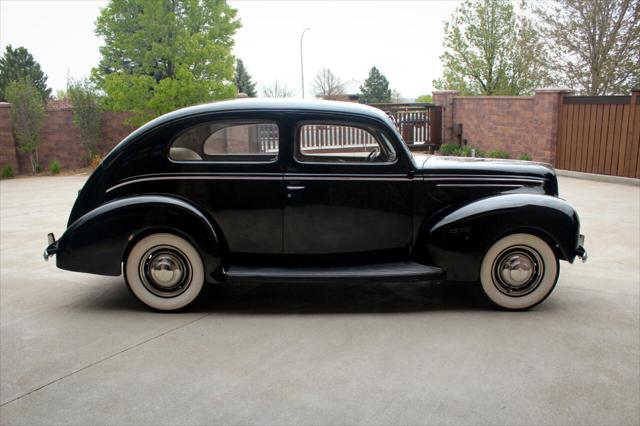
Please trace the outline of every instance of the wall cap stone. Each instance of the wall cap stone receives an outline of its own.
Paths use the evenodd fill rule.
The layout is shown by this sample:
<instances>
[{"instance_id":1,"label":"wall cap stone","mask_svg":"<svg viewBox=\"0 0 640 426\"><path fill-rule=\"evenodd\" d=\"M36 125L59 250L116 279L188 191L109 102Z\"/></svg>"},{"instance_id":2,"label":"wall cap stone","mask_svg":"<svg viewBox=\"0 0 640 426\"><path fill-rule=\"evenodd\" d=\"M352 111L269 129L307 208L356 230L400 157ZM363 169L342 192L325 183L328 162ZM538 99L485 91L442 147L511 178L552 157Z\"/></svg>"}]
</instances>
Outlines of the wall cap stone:
<instances>
[{"instance_id":1,"label":"wall cap stone","mask_svg":"<svg viewBox=\"0 0 640 426\"><path fill-rule=\"evenodd\" d=\"M535 98L532 96L454 96L454 100L462 99L467 100L485 100L489 99L494 100L498 99L507 100L532 100Z\"/></svg>"},{"instance_id":2,"label":"wall cap stone","mask_svg":"<svg viewBox=\"0 0 640 426\"><path fill-rule=\"evenodd\" d=\"M11 104L7 102L0 102L0 108L10 108Z\"/></svg>"},{"instance_id":3,"label":"wall cap stone","mask_svg":"<svg viewBox=\"0 0 640 426\"><path fill-rule=\"evenodd\" d=\"M458 94L461 92L457 90L434 90L433 89L432 94Z\"/></svg>"},{"instance_id":4,"label":"wall cap stone","mask_svg":"<svg viewBox=\"0 0 640 426\"><path fill-rule=\"evenodd\" d=\"M571 89L562 87L543 87L545 88L540 88L534 89L534 93L564 93L566 94L575 92Z\"/></svg>"}]
</instances>

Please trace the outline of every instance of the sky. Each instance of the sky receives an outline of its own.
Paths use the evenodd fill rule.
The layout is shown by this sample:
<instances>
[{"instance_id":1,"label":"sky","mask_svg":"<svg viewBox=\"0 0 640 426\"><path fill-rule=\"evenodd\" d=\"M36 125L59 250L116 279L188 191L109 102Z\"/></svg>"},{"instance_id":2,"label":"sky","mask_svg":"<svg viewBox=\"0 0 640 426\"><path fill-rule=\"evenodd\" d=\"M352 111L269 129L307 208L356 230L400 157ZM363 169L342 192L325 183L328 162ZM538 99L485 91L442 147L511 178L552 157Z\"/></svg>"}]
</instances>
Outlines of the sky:
<instances>
[{"instance_id":1,"label":"sky","mask_svg":"<svg viewBox=\"0 0 640 426\"><path fill-rule=\"evenodd\" d=\"M303 48L305 91L307 97L312 95L312 82L315 75L322 67L329 67L347 86L348 92L356 92L372 66L376 66L388 79L391 87L408 99L431 93L433 79L440 77L444 20L448 20L458 4L458 1L236 1L230 0L230 4L237 9L242 25L235 37L234 55L242 59L259 88L277 81L296 91L297 96L301 96L300 37L305 28L310 28L304 35ZM6 45L23 46L30 51L48 76L48 83L54 93L66 85L67 76L78 78L86 77L100 59L99 48L103 41L94 34L95 21L107 0L0 0L0 48L4 52Z\"/></svg>"}]
</instances>

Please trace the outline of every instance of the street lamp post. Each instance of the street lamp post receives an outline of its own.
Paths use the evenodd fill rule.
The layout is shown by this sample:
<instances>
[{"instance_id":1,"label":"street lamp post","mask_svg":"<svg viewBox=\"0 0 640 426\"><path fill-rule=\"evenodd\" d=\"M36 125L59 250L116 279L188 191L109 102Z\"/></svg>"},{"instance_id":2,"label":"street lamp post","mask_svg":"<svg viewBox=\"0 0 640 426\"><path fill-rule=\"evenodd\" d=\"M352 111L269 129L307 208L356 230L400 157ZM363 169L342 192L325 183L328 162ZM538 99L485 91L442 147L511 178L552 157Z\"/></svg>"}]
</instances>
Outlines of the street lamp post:
<instances>
[{"instance_id":1,"label":"street lamp post","mask_svg":"<svg viewBox=\"0 0 640 426\"><path fill-rule=\"evenodd\" d=\"M302 33L301 35L300 42L300 50L301 70L302 94L302 98L306 97L305 96L304 79L304 74L303 53L303 39L306 32L307 31L311 29L309 28L305 28Z\"/></svg>"}]
</instances>

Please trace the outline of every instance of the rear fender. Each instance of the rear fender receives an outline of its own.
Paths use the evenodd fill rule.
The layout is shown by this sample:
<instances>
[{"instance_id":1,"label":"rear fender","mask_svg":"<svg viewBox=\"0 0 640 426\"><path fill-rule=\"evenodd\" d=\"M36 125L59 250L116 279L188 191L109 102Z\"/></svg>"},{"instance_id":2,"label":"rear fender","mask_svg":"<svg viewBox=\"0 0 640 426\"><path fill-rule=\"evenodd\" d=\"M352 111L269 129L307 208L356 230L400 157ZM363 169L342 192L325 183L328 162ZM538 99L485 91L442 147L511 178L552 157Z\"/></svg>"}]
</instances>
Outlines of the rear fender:
<instances>
[{"instance_id":1,"label":"rear fender","mask_svg":"<svg viewBox=\"0 0 640 426\"><path fill-rule=\"evenodd\" d=\"M482 199L445 213L425 224L422 234L422 242L433 262L447 272L447 278L452 280L471 281L477 280L482 259L487 249L496 241L506 235L521 232L531 233L545 239L554 250L559 259L574 262L579 242L579 221L577 213L566 201L549 195L529 194L507 194Z\"/></svg>"},{"instance_id":2,"label":"rear fender","mask_svg":"<svg viewBox=\"0 0 640 426\"><path fill-rule=\"evenodd\" d=\"M115 276L120 275L123 262L129 248L140 238L155 232L167 232L179 235L191 242L198 250L202 256L208 278L214 277L220 265L221 249L220 235L212 223L200 210L183 200L167 196L154 195L129 197L112 201L86 213L70 225L58 242L56 261L59 268L73 271Z\"/></svg>"}]
</instances>

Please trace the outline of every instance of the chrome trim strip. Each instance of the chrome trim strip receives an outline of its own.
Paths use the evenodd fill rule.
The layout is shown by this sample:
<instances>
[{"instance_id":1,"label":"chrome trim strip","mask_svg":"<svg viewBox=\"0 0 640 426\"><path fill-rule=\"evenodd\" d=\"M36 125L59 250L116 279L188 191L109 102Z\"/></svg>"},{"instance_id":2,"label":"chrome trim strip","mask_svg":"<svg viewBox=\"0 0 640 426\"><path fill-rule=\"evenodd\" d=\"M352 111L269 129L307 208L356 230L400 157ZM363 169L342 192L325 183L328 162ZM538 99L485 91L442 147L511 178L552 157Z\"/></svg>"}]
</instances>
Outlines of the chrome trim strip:
<instances>
[{"instance_id":1,"label":"chrome trim strip","mask_svg":"<svg viewBox=\"0 0 640 426\"><path fill-rule=\"evenodd\" d=\"M523 177L479 177L475 178L465 177L443 177L441 178L425 178L424 181L498 181L496 182L505 181L528 182L538 183L542 183L546 180L542 179Z\"/></svg>"},{"instance_id":2,"label":"chrome trim strip","mask_svg":"<svg viewBox=\"0 0 640 426\"><path fill-rule=\"evenodd\" d=\"M480 183L474 184L466 184L463 183L459 184L436 184L436 187L506 187L517 188L525 186L522 184L484 184Z\"/></svg>"},{"instance_id":3,"label":"chrome trim strip","mask_svg":"<svg viewBox=\"0 0 640 426\"><path fill-rule=\"evenodd\" d=\"M281 173L275 176L271 175L249 176L237 175L199 175L195 176L191 175L167 176L160 176L144 178L134 179L122 182L111 187L106 190L106 194L116 189L130 184L153 181L174 180L271 180L282 181L283 179Z\"/></svg>"},{"instance_id":4,"label":"chrome trim strip","mask_svg":"<svg viewBox=\"0 0 640 426\"><path fill-rule=\"evenodd\" d=\"M144 175L124 181L107 189L106 193L130 184L153 181L172 180L272 180L276 181L289 180L318 180L341 181L410 181L414 179L402 174L319 174L243 173L231 172L227 173L216 173L181 175ZM500 182L508 181L534 183L544 183L545 179L532 177L505 175L440 175L436 177L421 176L423 181L483 181ZM493 184L472 183L468 184L437 184L437 186L506 186L516 187L524 185L512 184Z\"/></svg>"}]
</instances>

